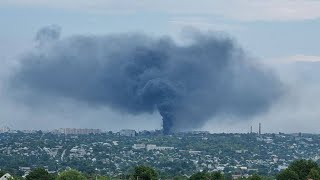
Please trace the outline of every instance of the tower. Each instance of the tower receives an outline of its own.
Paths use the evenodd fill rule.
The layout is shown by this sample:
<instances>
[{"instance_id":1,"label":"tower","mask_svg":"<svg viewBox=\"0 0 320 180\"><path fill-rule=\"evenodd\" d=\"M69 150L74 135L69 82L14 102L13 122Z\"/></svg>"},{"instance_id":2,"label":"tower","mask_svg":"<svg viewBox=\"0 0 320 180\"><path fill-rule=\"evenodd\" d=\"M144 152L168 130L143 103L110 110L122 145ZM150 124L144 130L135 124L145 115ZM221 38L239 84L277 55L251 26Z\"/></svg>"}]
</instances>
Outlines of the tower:
<instances>
[{"instance_id":1,"label":"tower","mask_svg":"<svg viewBox=\"0 0 320 180\"><path fill-rule=\"evenodd\" d=\"M252 134L252 125L250 128L250 134Z\"/></svg>"},{"instance_id":2,"label":"tower","mask_svg":"<svg viewBox=\"0 0 320 180\"><path fill-rule=\"evenodd\" d=\"M261 123L259 123L259 135L261 135Z\"/></svg>"}]
</instances>

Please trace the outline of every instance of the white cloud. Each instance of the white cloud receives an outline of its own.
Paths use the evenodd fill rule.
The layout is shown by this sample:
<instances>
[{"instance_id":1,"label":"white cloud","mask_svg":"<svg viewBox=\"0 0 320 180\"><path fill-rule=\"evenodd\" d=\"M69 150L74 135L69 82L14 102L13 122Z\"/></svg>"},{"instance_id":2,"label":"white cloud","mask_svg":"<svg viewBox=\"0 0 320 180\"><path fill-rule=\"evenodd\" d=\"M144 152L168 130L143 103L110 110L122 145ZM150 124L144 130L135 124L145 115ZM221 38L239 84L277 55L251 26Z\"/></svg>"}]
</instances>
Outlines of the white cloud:
<instances>
[{"instance_id":1,"label":"white cloud","mask_svg":"<svg viewBox=\"0 0 320 180\"><path fill-rule=\"evenodd\" d=\"M174 25L177 29L181 29L185 27L191 27L195 28L199 30L208 31L228 31L237 30L239 31L247 29L244 26L233 24L217 22L214 22L210 21L210 19L199 16L180 16L182 17L177 17L173 18L168 22L170 22L173 27Z\"/></svg>"},{"instance_id":2,"label":"white cloud","mask_svg":"<svg viewBox=\"0 0 320 180\"><path fill-rule=\"evenodd\" d=\"M291 56L284 59L285 60L291 62L303 61L312 62L320 62L320 56L306 55L293 55L295 56Z\"/></svg>"},{"instance_id":3,"label":"white cloud","mask_svg":"<svg viewBox=\"0 0 320 180\"><path fill-rule=\"evenodd\" d=\"M253 0L255 1L245 0L242 1L238 0L232 0L228 1L224 1L225 3L223 7L220 12L220 14L226 17L248 21L262 20L271 21L301 20L310 19L315 19L320 17L320 1L306 0L267 0L269 1L263 0ZM229 8L233 6L235 8Z\"/></svg>"},{"instance_id":4,"label":"white cloud","mask_svg":"<svg viewBox=\"0 0 320 180\"><path fill-rule=\"evenodd\" d=\"M297 54L297 55L288 56L284 57L277 57L269 59L264 60L264 62L274 64L295 63L293 62L320 62L320 56L312 55Z\"/></svg>"},{"instance_id":5,"label":"white cloud","mask_svg":"<svg viewBox=\"0 0 320 180\"><path fill-rule=\"evenodd\" d=\"M192 0L178 1L166 0L150 1L146 0L132 1L108 0L54 0L56 1L48 0L1 0L0 5L13 5L39 7L48 7L70 9L94 12L111 13L128 13L145 11L143 12L159 12L177 15L189 14L198 15L215 15L228 18L245 21L258 21L256 20L273 21L301 20L310 19L315 19L320 17L320 1L310 0L229 0L224 1L214 0L208 0L196 1Z\"/></svg>"}]
</instances>

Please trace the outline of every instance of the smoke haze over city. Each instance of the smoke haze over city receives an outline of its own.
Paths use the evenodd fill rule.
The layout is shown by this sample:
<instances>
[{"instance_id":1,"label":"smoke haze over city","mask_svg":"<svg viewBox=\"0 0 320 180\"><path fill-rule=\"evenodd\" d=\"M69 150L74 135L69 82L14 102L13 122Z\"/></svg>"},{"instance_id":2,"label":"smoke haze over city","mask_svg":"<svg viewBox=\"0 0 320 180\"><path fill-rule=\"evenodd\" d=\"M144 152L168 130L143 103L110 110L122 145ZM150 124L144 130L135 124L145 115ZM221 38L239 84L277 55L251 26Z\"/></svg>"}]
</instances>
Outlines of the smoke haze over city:
<instances>
[{"instance_id":1,"label":"smoke haze over city","mask_svg":"<svg viewBox=\"0 0 320 180\"><path fill-rule=\"evenodd\" d=\"M122 113L136 114L157 112L162 116L164 133L169 133L176 130L180 131L201 128L208 119L220 114L226 114L243 118L249 118L257 114L266 112L281 95L283 90L280 80L269 70L265 69L246 56L244 52L227 37L217 37L213 34L206 34L194 33L190 35L190 43L186 45L178 45L169 37L155 39L144 35L134 34L127 34L100 36L73 36L58 41L60 28L52 26L43 28L37 33L38 49L22 58L21 66L11 79L13 91L17 89L31 93L32 97L41 100L41 96L50 97L52 102L58 97L64 97L87 103L91 106L107 106Z\"/></svg>"},{"instance_id":2,"label":"smoke haze over city","mask_svg":"<svg viewBox=\"0 0 320 180\"><path fill-rule=\"evenodd\" d=\"M317 32L320 14L311 7L320 7L318 3L307 1L311 6L305 6L295 2L286 7L298 13L284 16L278 10L286 3L275 3L273 8L267 3L247 3L237 6L237 11L231 12L218 10L226 7L226 3L218 2L212 3L214 14L206 6L196 5L189 1L177 12L168 6L178 5L167 1L154 5L147 3L132 6L119 4L123 8L114 8L116 2L109 4L100 3L99 7L81 3L77 9L62 1L37 3L33 1L20 2L16 1L5 1L0 3L2 9L0 37L0 61L3 65L0 69L0 126L8 126L18 129L49 129L63 127L84 127L112 130L127 128L139 130L148 129L163 129L165 133L177 131L204 130L215 132L248 132L251 125L257 130L260 121L265 131L274 132L317 132L320 114L317 110L320 104L316 99L320 88L317 81L320 66L319 43ZM243 14L249 9L255 9L252 13ZM265 11L257 9L262 6ZM26 17L25 22L20 17Z\"/></svg>"}]
</instances>

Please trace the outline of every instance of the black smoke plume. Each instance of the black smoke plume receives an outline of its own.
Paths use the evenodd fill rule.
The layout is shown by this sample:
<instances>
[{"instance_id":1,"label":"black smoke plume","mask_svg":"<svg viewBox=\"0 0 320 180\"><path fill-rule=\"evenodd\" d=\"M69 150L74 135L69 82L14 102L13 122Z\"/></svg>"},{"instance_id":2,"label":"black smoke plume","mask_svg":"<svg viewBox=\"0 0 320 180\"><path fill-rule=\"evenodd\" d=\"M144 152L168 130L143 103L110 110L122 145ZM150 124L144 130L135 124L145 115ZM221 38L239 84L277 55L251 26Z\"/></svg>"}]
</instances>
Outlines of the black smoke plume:
<instances>
[{"instance_id":1,"label":"black smoke plume","mask_svg":"<svg viewBox=\"0 0 320 180\"><path fill-rule=\"evenodd\" d=\"M220 115L227 115L236 116L244 119L266 111L282 93L281 82L268 70L264 69L245 54L231 39L210 34L193 33L189 44L179 45L168 37L154 38L141 34L125 34L102 36L77 36L61 39L56 38L60 33L44 29L36 35L41 39L40 47L44 39L56 39L46 46L37 48L32 52L22 58L20 69L14 75L13 81L14 87L23 88L35 93L43 94L49 97L65 97L84 102L96 106L107 106L125 113L135 114L159 112L163 119L163 130L165 134L177 131L201 127L208 119ZM45 33L49 33L50 37L46 38Z\"/></svg>"}]
</instances>

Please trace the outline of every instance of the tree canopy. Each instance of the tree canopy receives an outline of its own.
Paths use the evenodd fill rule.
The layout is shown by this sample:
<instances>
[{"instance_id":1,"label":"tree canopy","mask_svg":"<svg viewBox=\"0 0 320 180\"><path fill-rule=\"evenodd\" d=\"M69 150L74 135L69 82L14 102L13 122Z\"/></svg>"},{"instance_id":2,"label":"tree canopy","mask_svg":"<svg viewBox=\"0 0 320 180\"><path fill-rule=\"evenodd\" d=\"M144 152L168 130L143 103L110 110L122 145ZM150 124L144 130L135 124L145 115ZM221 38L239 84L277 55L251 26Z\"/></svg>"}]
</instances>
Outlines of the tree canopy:
<instances>
[{"instance_id":1,"label":"tree canopy","mask_svg":"<svg viewBox=\"0 0 320 180\"><path fill-rule=\"evenodd\" d=\"M69 170L65 171L58 175L57 180L87 180L87 179L83 174L76 170Z\"/></svg>"},{"instance_id":2,"label":"tree canopy","mask_svg":"<svg viewBox=\"0 0 320 180\"><path fill-rule=\"evenodd\" d=\"M37 168L35 169L29 173L30 174L26 176L26 180L40 180L38 179L45 180L53 180L55 179L54 175L50 174L49 173L46 169L42 168Z\"/></svg>"},{"instance_id":3,"label":"tree canopy","mask_svg":"<svg viewBox=\"0 0 320 180\"><path fill-rule=\"evenodd\" d=\"M262 177L256 174L253 175L247 179L251 180L262 180Z\"/></svg>"},{"instance_id":4,"label":"tree canopy","mask_svg":"<svg viewBox=\"0 0 320 180\"><path fill-rule=\"evenodd\" d=\"M282 171L277 175L277 180L299 180L299 177L296 172L290 169L286 169Z\"/></svg>"},{"instance_id":5,"label":"tree canopy","mask_svg":"<svg viewBox=\"0 0 320 180\"><path fill-rule=\"evenodd\" d=\"M152 168L148 166L137 166L134 171L134 175L133 175L135 179L144 180L154 180L158 179L158 173Z\"/></svg>"},{"instance_id":6,"label":"tree canopy","mask_svg":"<svg viewBox=\"0 0 320 180\"><path fill-rule=\"evenodd\" d=\"M320 173L319 171L320 169L317 163L313 161L309 160L298 160L291 163L288 168L280 172L277 176L277 180L305 180L307 179L320 180Z\"/></svg>"},{"instance_id":7,"label":"tree canopy","mask_svg":"<svg viewBox=\"0 0 320 180\"><path fill-rule=\"evenodd\" d=\"M307 177L312 169L314 168L318 171L319 168L317 163L313 161L309 160L305 160L301 159L303 160L298 160L291 163L288 168L289 169L293 171L298 175L299 179L303 180L307 179Z\"/></svg>"},{"instance_id":8,"label":"tree canopy","mask_svg":"<svg viewBox=\"0 0 320 180\"><path fill-rule=\"evenodd\" d=\"M190 180L223 180L225 179L224 175L220 172L208 173L210 172L200 172L193 174L190 178Z\"/></svg>"},{"instance_id":9,"label":"tree canopy","mask_svg":"<svg viewBox=\"0 0 320 180\"><path fill-rule=\"evenodd\" d=\"M319 169L317 168L312 168L307 177L310 179L316 180L320 180L320 176Z\"/></svg>"}]
</instances>

